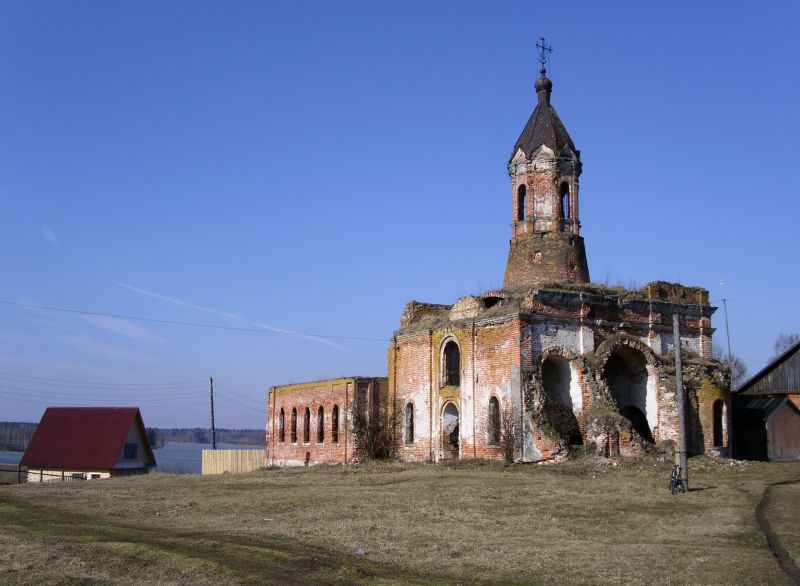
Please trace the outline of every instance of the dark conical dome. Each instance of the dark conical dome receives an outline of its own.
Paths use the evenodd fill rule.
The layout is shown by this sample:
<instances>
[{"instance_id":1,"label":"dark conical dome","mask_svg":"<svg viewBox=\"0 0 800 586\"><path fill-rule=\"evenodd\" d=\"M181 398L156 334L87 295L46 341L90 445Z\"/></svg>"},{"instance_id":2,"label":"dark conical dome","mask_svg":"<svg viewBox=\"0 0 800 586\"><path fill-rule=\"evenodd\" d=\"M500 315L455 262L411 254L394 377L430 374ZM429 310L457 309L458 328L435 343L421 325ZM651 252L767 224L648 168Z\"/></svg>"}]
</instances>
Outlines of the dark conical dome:
<instances>
[{"instance_id":1,"label":"dark conical dome","mask_svg":"<svg viewBox=\"0 0 800 586\"><path fill-rule=\"evenodd\" d=\"M566 147L577 154L579 154L567 131L550 102L550 97L553 84L546 76L543 68L540 77L535 84L538 100L537 105L515 145L512 152L512 159L520 148L528 159L541 145L545 145L558 155Z\"/></svg>"}]
</instances>

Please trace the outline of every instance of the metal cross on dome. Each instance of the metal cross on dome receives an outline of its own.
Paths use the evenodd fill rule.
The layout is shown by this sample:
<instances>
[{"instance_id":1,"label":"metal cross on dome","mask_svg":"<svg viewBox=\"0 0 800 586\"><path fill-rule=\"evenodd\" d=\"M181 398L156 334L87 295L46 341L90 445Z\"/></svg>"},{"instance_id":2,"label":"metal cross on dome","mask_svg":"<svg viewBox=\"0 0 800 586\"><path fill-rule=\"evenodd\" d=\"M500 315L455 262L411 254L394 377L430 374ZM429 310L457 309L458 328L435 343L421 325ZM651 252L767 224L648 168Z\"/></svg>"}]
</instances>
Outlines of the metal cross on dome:
<instances>
[{"instance_id":1,"label":"metal cross on dome","mask_svg":"<svg viewBox=\"0 0 800 586\"><path fill-rule=\"evenodd\" d=\"M553 50L551 46L546 45L546 40L544 37L540 37L538 43L537 41L536 46L539 50L539 60L543 70L549 59L547 52L552 53Z\"/></svg>"}]
</instances>

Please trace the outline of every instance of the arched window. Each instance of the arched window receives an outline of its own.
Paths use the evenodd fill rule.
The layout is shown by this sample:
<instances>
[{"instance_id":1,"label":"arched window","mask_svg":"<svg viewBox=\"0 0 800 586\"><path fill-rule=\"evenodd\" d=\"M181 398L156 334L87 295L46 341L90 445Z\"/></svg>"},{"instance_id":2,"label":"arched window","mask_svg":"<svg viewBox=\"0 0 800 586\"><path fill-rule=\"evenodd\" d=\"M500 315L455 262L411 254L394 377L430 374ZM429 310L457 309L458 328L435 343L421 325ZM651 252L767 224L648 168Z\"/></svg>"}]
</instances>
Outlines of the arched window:
<instances>
[{"instance_id":1,"label":"arched window","mask_svg":"<svg viewBox=\"0 0 800 586\"><path fill-rule=\"evenodd\" d=\"M488 416L488 440L490 445L499 445L500 441L501 426L500 419L500 408L498 399L496 397L492 396L489 401Z\"/></svg>"},{"instance_id":2,"label":"arched window","mask_svg":"<svg viewBox=\"0 0 800 586\"><path fill-rule=\"evenodd\" d=\"M293 407L291 415L291 426L290 437L291 443L297 443L297 409Z\"/></svg>"},{"instance_id":3,"label":"arched window","mask_svg":"<svg viewBox=\"0 0 800 586\"><path fill-rule=\"evenodd\" d=\"M414 444L414 405L410 402L406 405L405 414L405 440L406 444Z\"/></svg>"},{"instance_id":4,"label":"arched window","mask_svg":"<svg viewBox=\"0 0 800 586\"><path fill-rule=\"evenodd\" d=\"M319 406L318 410L317 421L317 443L324 443L324 411L323 406Z\"/></svg>"},{"instance_id":5,"label":"arched window","mask_svg":"<svg viewBox=\"0 0 800 586\"><path fill-rule=\"evenodd\" d=\"M560 189L560 197L561 219L570 219L570 189L568 183L562 183Z\"/></svg>"},{"instance_id":6,"label":"arched window","mask_svg":"<svg viewBox=\"0 0 800 586\"><path fill-rule=\"evenodd\" d=\"M718 400L713 403L713 446L718 447L723 446L723 421L724 405L722 400Z\"/></svg>"},{"instance_id":7,"label":"arched window","mask_svg":"<svg viewBox=\"0 0 800 586\"><path fill-rule=\"evenodd\" d=\"M339 409L338 405L334 405L332 410L331 421L331 440L333 444L338 444L339 438Z\"/></svg>"},{"instance_id":8,"label":"arched window","mask_svg":"<svg viewBox=\"0 0 800 586\"><path fill-rule=\"evenodd\" d=\"M303 432L303 443L310 443L310 410L307 406L304 413Z\"/></svg>"},{"instance_id":9,"label":"arched window","mask_svg":"<svg viewBox=\"0 0 800 586\"><path fill-rule=\"evenodd\" d=\"M443 354L444 363L443 374L443 384L447 386L458 386L460 383L460 351L458 346L455 342L451 340L445 346Z\"/></svg>"},{"instance_id":10,"label":"arched window","mask_svg":"<svg viewBox=\"0 0 800 586\"><path fill-rule=\"evenodd\" d=\"M526 186L523 184L519 186L517 193L517 210L516 217L517 221L524 221L526 218L526 214L527 192Z\"/></svg>"},{"instance_id":11,"label":"arched window","mask_svg":"<svg viewBox=\"0 0 800 586\"><path fill-rule=\"evenodd\" d=\"M278 431L278 440L281 444L285 442L285 413L282 407L279 414Z\"/></svg>"}]
</instances>

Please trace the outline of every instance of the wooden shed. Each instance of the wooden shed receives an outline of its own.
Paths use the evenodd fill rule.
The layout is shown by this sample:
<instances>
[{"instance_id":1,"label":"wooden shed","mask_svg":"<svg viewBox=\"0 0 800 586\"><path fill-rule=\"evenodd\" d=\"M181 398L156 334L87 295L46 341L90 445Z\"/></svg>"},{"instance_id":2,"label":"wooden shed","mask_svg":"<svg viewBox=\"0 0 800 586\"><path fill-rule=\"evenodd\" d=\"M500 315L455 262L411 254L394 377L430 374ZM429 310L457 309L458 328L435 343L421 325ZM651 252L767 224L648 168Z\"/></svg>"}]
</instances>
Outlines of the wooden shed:
<instances>
[{"instance_id":1,"label":"wooden shed","mask_svg":"<svg viewBox=\"0 0 800 586\"><path fill-rule=\"evenodd\" d=\"M800 341L774 360L739 388L733 399L734 457L744 459L771 460L787 460L800 459Z\"/></svg>"},{"instance_id":2,"label":"wooden shed","mask_svg":"<svg viewBox=\"0 0 800 586\"><path fill-rule=\"evenodd\" d=\"M734 415L736 458L758 460L785 460L800 459L800 410L786 397L764 397L752 398L744 396L737 399Z\"/></svg>"}]
</instances>

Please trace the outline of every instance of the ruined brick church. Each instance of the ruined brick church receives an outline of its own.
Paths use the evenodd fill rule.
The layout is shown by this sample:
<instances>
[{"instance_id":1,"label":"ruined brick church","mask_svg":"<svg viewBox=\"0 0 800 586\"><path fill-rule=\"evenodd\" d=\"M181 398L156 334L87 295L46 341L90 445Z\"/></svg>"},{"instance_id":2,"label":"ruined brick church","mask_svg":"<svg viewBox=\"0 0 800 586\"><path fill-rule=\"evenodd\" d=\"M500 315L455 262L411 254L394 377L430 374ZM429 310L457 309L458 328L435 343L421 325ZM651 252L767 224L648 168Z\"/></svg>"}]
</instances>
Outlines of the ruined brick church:
<instances>
[{"instance_id":1,"label":"ruined brick church","mask_svg":"<svg viewBox=\"0 0 800 586\"><path fill-rule=\"evenodd\" d=\"M730 399L728 370L712 358L712 308L706 289L655 281L636 291L590 283L588 263L581 231L579 181L582 169L580 154L551 103L552 84L543 65L535 86L538 103L512 150L508 168L511 184L511 241L502 289L461 298L451 305L411 302L406 305L388 351L388 377L341 379L272 387L269 400L267 428L268 461L278 465L348 461L355 457L347 413L354 402L370 413L397 412L397 454L403 460L438 461L455 458L502 458L502 439L512 433L516 440L515 460L529 462L565 458L580 445L604 455L636 454L679 437L674 346L679 343L683 355L689 453L727 453ZM680 341L673 338L672 315L679 315Z\"/></svg>"}]
</instances>

